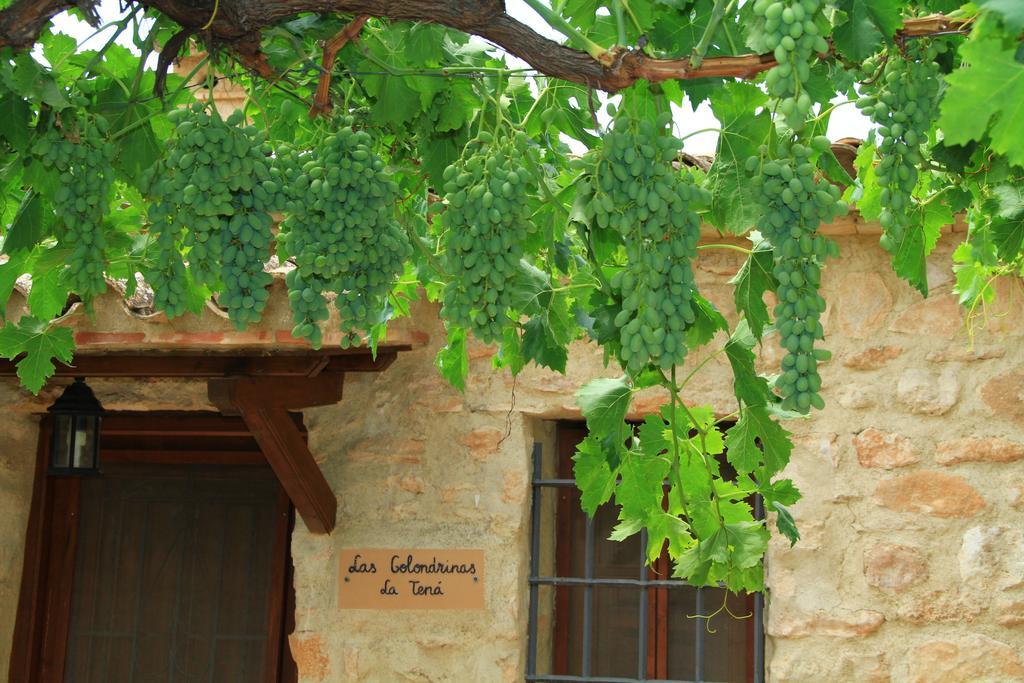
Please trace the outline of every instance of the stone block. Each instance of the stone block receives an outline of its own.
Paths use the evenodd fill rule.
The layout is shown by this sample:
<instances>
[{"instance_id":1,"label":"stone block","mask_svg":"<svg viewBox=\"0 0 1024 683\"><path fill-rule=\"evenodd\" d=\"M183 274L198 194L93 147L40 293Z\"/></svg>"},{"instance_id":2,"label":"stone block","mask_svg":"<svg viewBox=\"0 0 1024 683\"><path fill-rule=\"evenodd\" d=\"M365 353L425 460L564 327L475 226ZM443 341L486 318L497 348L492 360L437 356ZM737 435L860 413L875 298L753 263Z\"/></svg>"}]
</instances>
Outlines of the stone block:
<instances>
[{"instance_id":1,"label":"stone block","mask_svg":"<svg viewBox=\"0 0 1024 683\"><path fill-rule=\"evenodd\" d=\"M905 675L899 679L921 683L1005 683L1024 679L1024 669L1019 650L1001 641L979 634L971 634L955 640L935 640L927 642L909 651L905 663Z\"/></svg>"},{"instance_id":2,"label":"stone block","mask_svg":"<svg viewBox=\"0 0 1024 683\"><path fill-rule=\"evenodd\" d=\"M1020 424L1024 425L1024 370L1015 370L994 377L984 384L981 389L982 400L994 416L1004 418Z\"/></svg>"},{"instance_id":3,"label":"stone block","mask_svg":"<svg viewBox=\"0 0 1024 683\"><path fill-rule=\"evenodd\" d=\"M471 431L461 435L458 439L459 443L468 449L469 454L475 459L482 461L497 453L504 435L500 430L491 428L484 428Z\"/></svg>"},{"instance_id":4,"label":"stone block","mask_svg":"<svg viewBox=\"0 0 1024 683\"><path fill-rule=\"evenodd\" d=\"M970 517L986 507L985 499L962 477L931 471L924 471L911 473L880 482L875 491L875 501L883 506L900 512L921 513L943 518Z\"/></svg>"},{"instance_id":5,"label":"stone block","mask_svg":"<svg viewBox=\"0 0 1024 683\"><path fill-rule=\"evenodd\" d=\"M879 544L868 549L864 556L864 574L868 584L885 591L898 592L912 585L927 580L929 572L928 562L919 550L911 547L889 544Z\"/></svg>"},{"instance_id":6,"label":"stone block","mask_svg":"<svg viewBox=\"0 0 1024 683\"><path fill-rule=\"evenodd\" d=\"M852 442L857 454L858 460L862 467L889 469L907 466L918 461L911 443L909 439L896 433L888 432L869 427L853 437Z\"/></svg>"},{"instance_id":7,"label":"stone block","mask_svg":"<svg viewBox=\"0 0 1024 683\"><path fill-rule=\"evenodd\" d=\"M942 442L938 444L935 457L937 462L944 465L952 465L964 462L985 462L1008 463L1024 458L1024 444L1019 443L996 437L986 438L965 438Z\"/></svg>"},{"instance_id":8,"label":"stone block","mask_svg":"<svg viewBox=\"0 0 1024 683\"><path fill-rule=\"evenodd\" d=\"M835 302L836 314L835 321L839 331L844 335L860 339L868 338L881 329L893 305L892 297L881 275L871 272L849 273L840 280L834 292L826 292L825 298Z\"/></svg>"},{"instance_id":9,"label":"stone block","mask_svg":"<svg viewBox=\"0 0 1024 683\"><path fill-rule=\"evenodd\" d=\"M875 346L847 356L843 361L844 366L852 369L861 370L874 370L882 367L892 360L898 357L902 354L903 350L902 346L890 345L884 345L882 346Z\"/></svg>"},{"instance_id":10,"label":"stone block","mask_svg":"<svg viewBox=\"0 0 1024 683\"><path fill-rule=\"evenodd\" d=\"M920 300L899 314L889 327L890 331L929 338L953 339L961 329L963 310L953 295L934 295L928 298Z\"/></svg>"},{"instance_id":11,"label":"stone block","mask_svg":"<svg viewBox=\"0 0 1024 683\"><path fill-rule=\"evenodd\" d=\"M937 416L948 413L959 400L960 382L953 372L936 373L917 369L903 371L897 384L897 395L901 403L912 413Z\"/></svg>"},{"instance_id":12,"label":"stone block","mask_svg":"<svg viewBox=\"0 0 1024 683\"><path fill-rule=\"evenodd\" d=\"M877 631L885 621L885 616L880 612L872 610L858 610L854 611L840 610L820 611L812 613L782 613L778 610L772 613L768 627L768 632L771 636L781 638L798 638L816 636L822 636L838 638L860 638L865 637Z\"/></svg>"}]
</instances>

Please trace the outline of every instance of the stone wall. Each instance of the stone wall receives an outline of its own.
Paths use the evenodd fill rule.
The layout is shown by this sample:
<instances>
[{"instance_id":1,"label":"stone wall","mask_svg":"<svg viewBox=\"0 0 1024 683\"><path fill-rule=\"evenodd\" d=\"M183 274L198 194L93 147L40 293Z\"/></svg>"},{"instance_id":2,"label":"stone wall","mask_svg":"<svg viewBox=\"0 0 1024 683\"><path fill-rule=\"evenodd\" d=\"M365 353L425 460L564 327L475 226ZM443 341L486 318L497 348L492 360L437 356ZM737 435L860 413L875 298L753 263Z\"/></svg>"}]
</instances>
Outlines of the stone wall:
<instances>
[{"instance_id":1,"label":"stone wall","mask_svg":"<svg viewBox=\"0 0 1024 683\"><path fill-rule=\"evenodd\" d=\"M768 567L768 678L773 681L1024 681L1024 389L1024 296L1016 285L1001 284L997 303L968 322L951 295L950 255L956 240L945 236L931 262L932 295L926 300L893 275L872 227L849 221L831 227L844 255L826 270L823 286L830 305L823 320L834 359L822 367L827 408L812 419L786 423L798 441L789 472L806 496L793 508L804 539L794 548L773 540ZM529 540L530 450L535 439L551 445L553 419L578 417L572 393L593 376L617 374L603 367L600 349L580 343L572 352L566 376L532 368L516 379L491 369L491 347L471 346L471 375L465 395L447 386L432 365L444 337L433 306L420 303L399 337L414 346L383 374L349 375L341 404L305 411L311 446L339 500L338 527L330 537L309 535L299 522L294 535L296 630L290 641L304 681L521 681L524 667ZM486 612L375 612L337 610L338 554L343 547L482 547L487 558ZM0 387L0 408L18 413L0 458L0 508L19 523L0 528L0 637L10 632L35 439L33 413L47 406L56 390L34 400L10 384ZM208 409L202 382L98 382L91 383L110 409ZM707 248L696 265L700 287L733 320L730 279L742 261L737 252ZM716 358L696 375L686 390L686 401L711 404L724 415L734 410L728 364ZM69 323L92 335L140 334L167 348L167 323L99 312L96 322ZM634 416L655 410L664 397L649 391L634 400ZM206 322L185 322L191 347L201 347ZM765 370L776 366L782 353L771 343L759 352ZM258 337L266 349L285 342L273 334ZM79 337L115 345L115 336ZM695 352L687 365L699 363L706 352Z\"/></svg>"}]
</instances>

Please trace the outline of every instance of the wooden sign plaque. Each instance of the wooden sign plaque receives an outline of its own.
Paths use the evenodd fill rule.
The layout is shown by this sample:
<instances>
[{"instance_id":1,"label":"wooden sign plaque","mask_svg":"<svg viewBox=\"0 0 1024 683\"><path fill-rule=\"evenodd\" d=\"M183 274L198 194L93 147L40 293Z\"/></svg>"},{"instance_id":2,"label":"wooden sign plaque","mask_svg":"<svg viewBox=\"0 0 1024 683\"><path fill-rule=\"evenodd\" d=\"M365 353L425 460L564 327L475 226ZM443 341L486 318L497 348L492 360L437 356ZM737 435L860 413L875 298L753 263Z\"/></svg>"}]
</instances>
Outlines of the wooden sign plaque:
<instances>
[{"instance_id":1,"label":"wooden sign plaque","mask_svg":"<svg viewBox=\"0 0 1024 683\"><path fill-rule=\"evenodd\" d=\"M484 609L484 550L456 549L342 549L341 554L338 604L340 609Z\"/></svg>"}]
</instances>

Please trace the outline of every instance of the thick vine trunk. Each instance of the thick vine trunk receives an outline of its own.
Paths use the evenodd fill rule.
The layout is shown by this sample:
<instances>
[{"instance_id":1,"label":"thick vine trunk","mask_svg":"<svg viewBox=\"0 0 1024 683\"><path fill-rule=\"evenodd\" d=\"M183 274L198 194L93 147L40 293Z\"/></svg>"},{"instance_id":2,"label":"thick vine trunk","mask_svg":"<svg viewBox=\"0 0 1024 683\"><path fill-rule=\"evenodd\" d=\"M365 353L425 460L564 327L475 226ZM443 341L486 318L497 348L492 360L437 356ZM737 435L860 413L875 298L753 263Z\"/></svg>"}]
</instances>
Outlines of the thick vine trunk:
<instances>
[{"instance_id":1,"label":"thick vine trunk","mask_svg":"<svg viewBox=\"0 0 1024 683\"><path fill-rule=\"evenodd\" d=\"M588 54L548 39L506 14L503 0L217 0L135 0L139 4L157 9L190 32L203 29L203 35L209 40L225 44L237 54L243 63L264 77L272 76L272 70L259 51L260 31L302 12L359 14L384 19L438 23L486 39L548 76L611 92L627 87L641 79L656 82L673 79L712 77L750 78L776 64L772 56L755 54L704 59L699 68L690 68L689 59L651 59L638 51L616 48L602 62ZM53 16L73 5L91 5L95 0L19 0L0 14L0 47L10 46L22 49L30 47ZM907 20L901 34L910 36L963 29L964 22L936 15Z\"/></svg>"}]
</instances>

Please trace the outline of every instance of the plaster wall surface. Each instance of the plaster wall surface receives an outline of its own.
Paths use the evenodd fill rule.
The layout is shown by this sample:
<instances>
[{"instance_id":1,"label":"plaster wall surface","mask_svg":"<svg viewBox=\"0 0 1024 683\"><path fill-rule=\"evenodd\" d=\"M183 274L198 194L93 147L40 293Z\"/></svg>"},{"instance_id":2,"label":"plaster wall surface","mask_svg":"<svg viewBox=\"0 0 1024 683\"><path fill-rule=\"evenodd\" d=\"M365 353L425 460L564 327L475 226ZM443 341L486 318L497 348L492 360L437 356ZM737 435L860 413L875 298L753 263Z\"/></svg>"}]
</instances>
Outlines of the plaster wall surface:
<instances>
[{"instance_id":1,"label":"plaster wall surface","mask_svg":"<svg viewBox=\"0 0 1024 683\"><path fill-rule=\"evenodd\" d=\"M768 676L771 681L906 681L916 683L1024 680L1024 294L1016 283L997 283L997 302L969 319L951 294L950 254L957 240L945 237L930 260L931 295L925 299L893 275L876 236L835 233L843 254L826 269L822 286L829 305L823 320L833 360L821 366L827 408L810 419L786 422L797 442L788 474L805 494L793 509L803 537L794 548L775 538L768 559ZM340 404L304 411L311 448L339 500L338 525L332 536L311 536L299 521L293 537L297 624L290 643L304 683L327 681L522 681L525 654L531 448L535 439L551 445L551 419L579 417L572 394L591 377L618 374L603 366L601 350L582 342L573 347L566 376L532 367L515 379L491 368L492 347L471 344L470 378L464 395L446 385L432 363L445 338L434 306L421 302L399 333L414 345L382 374L349 374ZM383 612L338 610L339 551L352 547L480 548L487 560L484 612ZM35 448L37 417L61 390L55 384L35 399L9 382L0 385L0 405L7 416L0 469L0 620L0 667L5 669L14 615ZM109 409L210 409L203 382L98 380L89 382ZM735 323L729 280L742 263L739 253L707 248L696 264L698 284L705 295ZM714 406L723 416L735 410L727 361L715 357L696 375L686 389L685 400ZM90 334L166 336L163 325L100 312ZM183 323L179 335L200 335L224 326L209 315ZM634 417L655 411L665 396L646 391L633 399ZM771 340L758 353L762 371L777 367L782 352ZM686 366L693 368L717 347L692 352ZM260 338L263 349L285 345L275 333ZM203 349L202 336L177 341Z\"/></svg>"}]
</instances>

